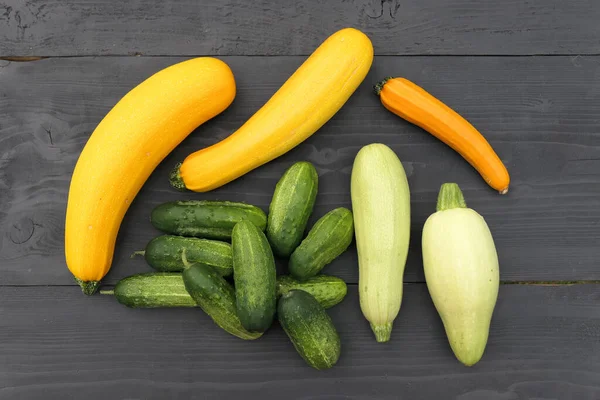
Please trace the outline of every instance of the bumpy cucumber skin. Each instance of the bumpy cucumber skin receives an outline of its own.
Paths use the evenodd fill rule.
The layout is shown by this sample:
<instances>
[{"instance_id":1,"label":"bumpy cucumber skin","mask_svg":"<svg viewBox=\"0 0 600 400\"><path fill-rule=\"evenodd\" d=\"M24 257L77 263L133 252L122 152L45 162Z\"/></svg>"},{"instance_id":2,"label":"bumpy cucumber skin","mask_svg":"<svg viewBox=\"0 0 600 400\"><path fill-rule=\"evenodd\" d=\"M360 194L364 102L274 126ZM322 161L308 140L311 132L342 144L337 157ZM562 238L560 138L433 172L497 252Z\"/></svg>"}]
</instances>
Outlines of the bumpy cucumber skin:
<instances>
[{"instance_id":1,"label":"bumpy cucumber skin","mask_svg":"<svg viewBox=\"0 0 600 400\"><path fill-rule=\"evenodd\" d=\"M205 313L209 315L216 324L228 333L245 340L253 340L258 338L263 334L260 332L249 332L242 325L236 313L236 302L234 288L211 267L201 264L195 264L184 270L182 275L186 290L197 304Z\"/></svg>"},{"instance_id":2,"label":"bumpy cucumber skin","mask_svg":"<svg viewBox=\"0 0 600 400\"><path fill-rule=\"evenodd\" d=\"M290 258L288 267L291 274L294 278L302 281L316 275L319 271L345 251L351 243L354 234L353 217L351 211L343 207L332 210L317 221L301 244L292 254Z\"/></svg>"},{"instance_id":3,"label":"bumpy cucumber skin","mask_svg":"<svg viewBox=\"0 0 600 400\"><path fill-rule=\"evenodd\" d=\"M330 308L340 303L345 297L347 293L347 284L341 279L335 276L321 275L310 278L303 282L295 279L292 276L286 275L277 277L277 293L278 297L283 295L292 290L301 290L311 294L325 309Z\"/></svg>"},{"instance_id":4,"label":"bumpy cucumber skin","mask_svg":"<svg viewBox=\"0 0 600 400\"><path fill-rule=\"evenodd\" d=\"M234 227L232 236L233 263L237 314L245 329L255 332L264 332L271 326L276 310L276 269L273 254L267 239L263 232L249 221L242 221Z\"/></svg>"},{"instance_id":5,"label":"bumpy cucumber skin","mask_svg":"<svg viewBox=\"0 0 600 400\"><path fill-rule=\"evenodd\" d=\"M212 267L223 276L230 276L233 272L233 266L231 245L225 242L198 238L169 235L162 235L151 240L146 247L144 255L145 259L150 266L158 271L171 272L182 272L185 268L183 257L185 251L185 259L190 263L202 263Z\"/></svg>"},{"instance_id":6,"label":"bumpy cucumber skin","mask_svg":"<svg viewBox=\"0 0 600 400\"><path fill-rule=\"evenodd\" d=\"M267 218L264 212L260 208L243 203L220 201L189 200L191 201L176 201L161 204L152 211L151 222L154 227L166 233L176 235L197 237L220 240L229 240L234 226L238 221L247 220L253 223L262 231L266 229Z\"/></svg>"},{"instance_id":7,"label":"bumpy cucumber skin","mask_svg":"<svg viewBox=\"0 0 600 400\"><path fill-rule=\"evenodd\" d=\"M277 183L269 209L266 234L274 253L280 257L289 257L302 240L310 216L315 202L318 186L318 175L314 166L308 162L299 162L289 167Z\"/></svg>"},{"instance_id":8,"label":"bumpy cucumber skin","mask_svg":"<svg viewBox=\"0 0 600 400\"><path fill-rule=\"evenodd\" d=\"M120 280L114 288L114 295L119 302L127 307L136 308L153 308L176 307L196 307L196 303L189 295L185 288L181 274L175 273L156 272L133 275Z\"/></svg>"},{"instance_id":9,"label":"bumpy cucumber skin","mask_svg":"<svg viewBox=\"0 0 600 400\"><path fill-rule=\"evenodd\" d=\"M155 272L134 275L123 279L117 283L112 293L121 304L134 308L164 308L187 307L197 307L196 303L186 290L181 273ZM341 279L333 276L321 275L311 278L304 282L298 281L288 275L277 277L276 289L278 298L292 290L302 290L314 296L317 301L325 308L330 308L340 303L344 298L347 292L346 283Z\"/></svg>"},{"instance_id":10,"label":"bumpy cucumber skin","mask_svg":"<svg viewBox=\"0 0 600 400\"><path fill-rule=\"evenodd\" d=\"M330 368L337 363L341 350L340 338L334 325L326 311L313 296L301 290L292 290L280 297L277 314L280 324L292 342L297 351L307 364L316 369L321 370Z\"/></svg>"}]
</instances>

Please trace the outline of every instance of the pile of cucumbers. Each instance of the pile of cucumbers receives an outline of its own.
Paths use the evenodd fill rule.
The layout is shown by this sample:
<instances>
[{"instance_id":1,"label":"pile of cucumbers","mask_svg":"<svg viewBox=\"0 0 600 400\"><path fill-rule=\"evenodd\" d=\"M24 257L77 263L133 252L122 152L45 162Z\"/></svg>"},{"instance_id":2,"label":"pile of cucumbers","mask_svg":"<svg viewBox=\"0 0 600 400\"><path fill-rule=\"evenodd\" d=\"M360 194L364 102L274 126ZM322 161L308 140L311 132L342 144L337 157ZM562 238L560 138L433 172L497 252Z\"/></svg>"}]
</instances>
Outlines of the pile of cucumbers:
<instances>
[{"instance_id":1,"label":"pile of cucumbers","mask_svg":"<svg viewBox=\"0 0 600 400\"><path fill-rule=\"evenodd\" d=\"M134 254L144 256L147 262L156 272L135 275L122 279L112 291L100 291L105 294L114 294L118 301L126 306L138 308L169 307L200 307L222 329L241 339L252 340L259 338L277 318L298 352L311 367L318 369L331 368L338 360L341 348L337 331L325 309L332 307L342 301L347 292L346 284L340 278L318 274L321 270L349 247L354 235L353 217L351 211L345 208L336 208L319 219L305 236L306 227L314 205L318 188L318 174L313 165L307 162L298 162L290 167L277 183L267 216L260 208L243 203L220 201L178 201L161 204L152 211L151 220L154 227L166 233L150 241L144 250ZM288 268L290 275L277 276L274 256L289 259Z\"/></svg>"}]
</instances>

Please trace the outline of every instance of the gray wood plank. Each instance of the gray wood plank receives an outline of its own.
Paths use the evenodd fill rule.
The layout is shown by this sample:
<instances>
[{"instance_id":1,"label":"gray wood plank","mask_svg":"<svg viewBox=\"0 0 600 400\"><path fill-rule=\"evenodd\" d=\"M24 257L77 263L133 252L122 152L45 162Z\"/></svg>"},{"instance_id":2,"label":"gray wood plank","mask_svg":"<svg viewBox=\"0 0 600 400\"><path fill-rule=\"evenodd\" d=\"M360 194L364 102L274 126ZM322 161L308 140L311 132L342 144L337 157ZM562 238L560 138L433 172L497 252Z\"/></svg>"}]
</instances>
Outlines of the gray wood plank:
<instances>
[{"instance_id":1,"label":"gray wood plank","mask_svg":"<svg viewBox=\"0 0 600 400\"><path fill-rule=\"evenodd\" d=\"M225 57L236 75L239 95L227 111L195 131L153 174L130 209L123 224L112 271L105 282L111 283L126 275L149 269L142 260L130 260L128 256L158 234L148 222L150 210L161 202L179 199L230 199L252 203L267 209L274 185L286 167L299 160L313 161L320 173L320 191L312 221L334 207L350 205L349 184L352 161L359 147L374 142L385 142L397 152L407 171L412 194L412 239L406 276L407 282L423 282L420 254L420 232L426 217L433 212L438 188L445 181L459 182L469 204L486 218L496 239L503 280L598 280L600 198L600 79L600 57L378 57L366 81L339 113L310 139L286 155L209 194L179 193L171 189L166 181L171 167L190 153L228 136L259 108L302 61L302 57ZM22 285L73 284L64 263L63 246L65 204L71 172L81 149L99 121L125 92L155 71L181 59L172 58L105 58L48 59L29 63L4 62L0 72L0 283ZM371 91L371 85L383 76L400 73L425 87L470 119L487 136L511 172L513 181L508 196L496 195L463 159L436 139L386 111ZM353 247L324 271L344 277L348 282L357 282L356 252Z\"/></svg>"},{"instance_id":2,"label":"gray wood plank","mask_svg":"<svg viewBox=\"0 0 600 400\"><path fill-rule=\"evenodd\" d=\"M472 368L465 368L454 359L424 284L406 285L403 305L390 343L377 344L360 312L355 285L344 302L329 311L341 337L342 355L337 366L327 371L314 371L303 363L279 326L275 325L258 341L246 342L228 335L215 326L199 309L134 310L125 308L108 296L85 297L74 287L0 287L0 398L65 398L81 398L83 391L88 399L122 398L155 399L178 398L214 399L238 398L343 399L451 399L474 400L539 399L600 399L600 285L582 285L556 287L502 285L486 352L482 361Z\"/></svg>"},{"instance_id":3,"label":"gray wood plank","mask_svg":"<svg viewBox=\"0 0 600 400\"><path fill-rule=\"evenodd\" d=\"M600 52L600 7L590 0L551 1L545 0L512 0L500 2L493 0L355 0L326 2L314 0L254 1L233 0L225 1L167 0L125 1L101 0L85 0L74 2L66 0L1 0L0 5L0 56L28 56L119 55L304 55L309 54L329 35L338 29L349 26L361 29L372 38L377 55L465 54L474 55L505 54L596 54Z\"/></svg>"}]
</instances>

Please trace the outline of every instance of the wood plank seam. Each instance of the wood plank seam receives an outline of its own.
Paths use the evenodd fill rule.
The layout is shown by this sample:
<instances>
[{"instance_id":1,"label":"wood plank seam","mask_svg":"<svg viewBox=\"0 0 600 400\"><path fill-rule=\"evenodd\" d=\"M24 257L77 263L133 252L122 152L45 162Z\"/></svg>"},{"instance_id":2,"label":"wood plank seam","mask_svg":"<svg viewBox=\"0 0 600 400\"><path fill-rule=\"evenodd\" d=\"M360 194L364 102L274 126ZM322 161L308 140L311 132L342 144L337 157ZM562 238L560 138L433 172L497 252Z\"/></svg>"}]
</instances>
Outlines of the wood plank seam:
<instances>
[{"instance_id":1,"label":"wood plank seam","mask_svg":"<svg viewBox=\"0 0 600 400\"><path fill-rule=\"evenodd\" d=\"M101 54L79 55L61 55L39 56L7 55L0 55L0 60L15 62L33 62L48 59L66 59L107 57L118 58L172 58L219 57L240 57L263 58L307 57L311 54L286 55L268 54L242 55L243 56L234 55L208 54L145 54L138 52L131 54ZM516 58L539 57L570 57L574 60L583 57L599 57L600 53L558 53L546 54L542 53L538 54L504 54L500 53L478 54L458 53L460 54L406 54L400 55L380 54L376 54L375 57L391 57L414 58L424 57L431 58L452 58L457 57L480 58L494 57L501 58Z\"/></svg>"},{"instance_id":2,"label":"wood plank seam","mask_svg":"<svg viewBox=\"0 0 600 400\"><path fill-rule=\"evenodd\" d=\"M554 287L565 286L588 285L600 285L600 280L583 280L581 281L521 281L517 282L513 281L501 281L499 285L511 285L550 286ZM35 287L78 287L77 283L71 284L50 284L46 285L38 284L0 284L0 287L18 287L22 288ZM421 285L426 284L426 282L404 282L404 285ZM113 284L102 285L102 290L113 289L115 285ZM346 285L350 287L357 287L359 283L352 283L346 282Z\"/></svg>"},{"instance_id":3,"label":"wood plank seam","mask_svg":"<svg viewBox=\"0 0 600 400\"><path fill-rule=\"evenodd\" d=\"M1 55L131 55L137 52L145 54L189 54L197 53L225 55L239 54L248 55L273 54L306 55L331 32L344 26L358 27L371 37L377 54L521 54L594 53L600 50L598 40L598 7L592 7L590 0L573 0L566 2L514 2L509 4L472 0L425 0L420 2L392 0L356 0L326 3L309 0L274 2L259 0L249 3L238 0L221 3L202 1L166 1L150 0L143 2L80 1L75 3L64 1L9 1L0 3L0 35L3 39Z\"/></svg>"}]
</instances>

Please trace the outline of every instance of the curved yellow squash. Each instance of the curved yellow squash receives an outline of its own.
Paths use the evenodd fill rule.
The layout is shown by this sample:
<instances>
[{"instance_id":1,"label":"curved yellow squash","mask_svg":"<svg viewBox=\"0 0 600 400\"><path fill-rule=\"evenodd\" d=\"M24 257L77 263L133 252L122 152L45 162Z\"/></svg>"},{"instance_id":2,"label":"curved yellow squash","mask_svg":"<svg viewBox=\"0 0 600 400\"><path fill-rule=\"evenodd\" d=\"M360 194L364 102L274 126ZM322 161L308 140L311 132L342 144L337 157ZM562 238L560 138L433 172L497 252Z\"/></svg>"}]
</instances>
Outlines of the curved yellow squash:
<instances>
[{"instance_id":1,"label":"curved yellow squash","mask_svg":"<svg viewBox=\"0 0 600 400\"><path fill-rule=\"evenodd\" d=\"M65 235L66 264L86 294L93 294L111 266L116 238L123 216L140 189L157 165L185 138L198 126L225 110L234 99L236 90L234 77L229 67L220 60L206 57L189 60L169 67L153 75L125 95L103 119L90 137L79 158L72 177L67 205Z\"/></svg>"},{"instance_id":2,"label":"curved yellow squash","mask_svg":"<svg viewBox=\"0 0 600 400\"><path fill-rule=\"evenodd\" d=\"M357 29L347 28L339 31L328 38L297 70L259 111L254 114L241 128L224 140L214 145L191 154L171 174L171 184L176 188L204 192L217 188L274 159L290 150L309 137L330 119L344 104L364 79L371 66L373 58L373 47L368 37Z\"/></svg>"}]
</instances>

